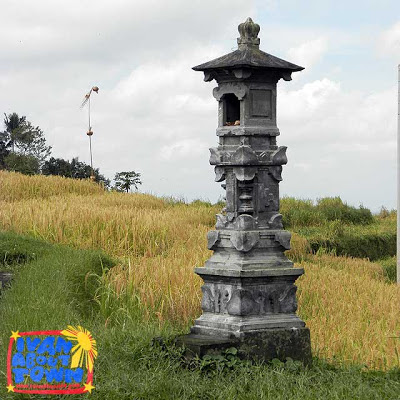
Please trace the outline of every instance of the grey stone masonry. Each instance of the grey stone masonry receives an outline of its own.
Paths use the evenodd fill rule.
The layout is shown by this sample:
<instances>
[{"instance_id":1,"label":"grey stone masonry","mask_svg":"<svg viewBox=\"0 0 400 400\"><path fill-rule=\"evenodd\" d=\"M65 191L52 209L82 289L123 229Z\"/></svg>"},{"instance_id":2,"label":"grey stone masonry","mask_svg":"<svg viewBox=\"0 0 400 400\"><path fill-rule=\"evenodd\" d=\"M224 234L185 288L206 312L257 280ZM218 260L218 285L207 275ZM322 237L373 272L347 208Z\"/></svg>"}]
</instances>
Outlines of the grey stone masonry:
<instances>
[{"instance_id":1,"label":"grey stone masonry","mask_svg":"<svg viewBox=\"0 0 400 400\"><path fill-rule=\"evenodd\" d=\"M290 233L283 230L282 216L279 212L279 183L282 179L282 165L287 164L286 147L277 145L277 137L280 133L277 126L276 113L277 82L281 79L290 80L292 72L299 71L303 68L263 52L259 48L260 39L256 36L261 28L249 18L239 26L238 50L192 69L204 72L205 81L217 80L218 85L212 92L218 103L218 123L217 134L220 144L211 150L210 164L214 166L216 179L226 191L226 207L217 217L215 229L208 233L208 248L214 252L204 267L196 268L195 272L203 279L202 294L202 314L195 322L188 339L191 344L197 339L207 341L208 345L215 339L216 343L223 339L238 340L242 349L252 349L264 359L288 357L304 360L311 358L309 332L304 323L296 314L297 306L295 280L305 272L300 268L295 268L283 253L290 248ZM268 348L262 349L266 342Z\"/></svg>"}]
</instances>

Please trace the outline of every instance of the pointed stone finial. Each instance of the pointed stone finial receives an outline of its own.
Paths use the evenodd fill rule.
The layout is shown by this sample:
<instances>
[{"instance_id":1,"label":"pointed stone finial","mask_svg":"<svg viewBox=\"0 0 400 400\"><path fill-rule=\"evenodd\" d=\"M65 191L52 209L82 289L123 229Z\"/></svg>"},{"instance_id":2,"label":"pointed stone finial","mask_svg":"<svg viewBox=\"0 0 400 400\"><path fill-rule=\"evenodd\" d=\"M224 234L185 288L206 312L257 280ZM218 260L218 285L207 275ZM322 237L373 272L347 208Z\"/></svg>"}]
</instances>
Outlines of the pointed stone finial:
<instances>
[{"instance_id":1,"label":"pointed stone finial","mask_svg":"<svg viewBox=\"0 0 400 400\"><path fill-rule=\"evenodd\" d=\"M237 39L239 50L243 50L251 48L259 48L260 40L257 36L260 30L260 26L254 22L249 16L246 21L238 26L238 30L240 34L240 38Z\"/></svg>"}]
</instances>

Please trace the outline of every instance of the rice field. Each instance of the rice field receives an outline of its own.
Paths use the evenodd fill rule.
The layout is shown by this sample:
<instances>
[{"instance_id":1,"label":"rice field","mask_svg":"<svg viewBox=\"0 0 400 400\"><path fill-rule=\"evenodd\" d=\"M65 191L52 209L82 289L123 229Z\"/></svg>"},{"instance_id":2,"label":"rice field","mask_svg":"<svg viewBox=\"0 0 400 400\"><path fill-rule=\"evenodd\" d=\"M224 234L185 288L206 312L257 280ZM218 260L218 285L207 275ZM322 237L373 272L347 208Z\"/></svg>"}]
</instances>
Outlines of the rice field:
<instances>
[{"instance_id":1,"label":"rice field","mask_svg":"<svg viewBox=\"0 0 400 400\"><path fill-rule=\"evenodd\" d=\"M206 233L215 223L215 214L220 211L218 206L212 206L199 202L187 204L140 193L128 194L105 191L95 183L58 177L26 176L0 170L0 229L30 234L51 242L67 244L79 248L102 249L117 260L117 265L108 272L105 282L113 287L117 296L129 289L129 293L136 293L148 316L157 318L162 325L166 321L185 327L200 314L201 280L193 272L194 266L201 266L211 253L206 246ZM366 260L322 254L312 255L307 240L303 237L294 234L288 256L307 271L298 281L299 313L310 329L314 354L336 363L353 362L364 365L369 368L386 370L400 365L400 319L399 315L400 289L396 284L386 282L381 265Z\"/></svg>"}]
</instances>

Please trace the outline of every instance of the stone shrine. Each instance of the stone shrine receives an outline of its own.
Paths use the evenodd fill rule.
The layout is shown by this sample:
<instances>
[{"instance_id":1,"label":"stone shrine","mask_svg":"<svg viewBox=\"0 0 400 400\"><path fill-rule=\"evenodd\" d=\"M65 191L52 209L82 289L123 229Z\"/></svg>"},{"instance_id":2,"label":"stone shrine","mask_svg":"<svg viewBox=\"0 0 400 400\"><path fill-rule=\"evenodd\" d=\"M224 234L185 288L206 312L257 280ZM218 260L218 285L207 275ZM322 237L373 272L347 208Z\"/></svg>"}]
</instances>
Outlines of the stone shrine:
<instances>
[{"instance_id":1,"label":"stone shrine","mask_svg":"<svg viewBox=\"0 0 400 400\"><path fill-rule=\"evenodd\" d=\"M295 280L305 272L302 268L295 268L283 253L290 248L290 233L283 230L282 216L279 212L279 183L282 179L282 165L287 164L286 147L277 145L276 137L280 134L276 121L277 82L282 78L287 81L291 80L291 73L303 70L303 68L259 50L259 26L249 18L239 26L238 50L193 68L204 73L205 81L217 80L218 85L212 92L219 105L218 133L219 146L211 149L210 164L215 166L216 182L225 182L221 185L226 191L226 208L218 215L215 230L208 232L208 248L215 251L204 267L196 268L195 272L203 279L202 294L202 314L195 322L190 334L179 338L178 342L200 356L232 346L238 347L240 357L267 360L275 358L284 360L288 357L307 363L311 362L310 337L309 330L296 314L297 306Z\"/></svg>"}]
</instances>

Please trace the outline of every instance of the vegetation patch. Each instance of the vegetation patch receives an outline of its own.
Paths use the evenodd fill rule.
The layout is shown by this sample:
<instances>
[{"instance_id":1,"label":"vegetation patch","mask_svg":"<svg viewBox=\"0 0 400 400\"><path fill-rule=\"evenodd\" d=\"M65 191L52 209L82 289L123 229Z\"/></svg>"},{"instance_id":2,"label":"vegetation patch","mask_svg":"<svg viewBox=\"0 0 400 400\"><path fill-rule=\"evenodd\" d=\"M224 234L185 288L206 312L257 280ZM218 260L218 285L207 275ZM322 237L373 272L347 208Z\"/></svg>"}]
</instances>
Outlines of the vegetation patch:
<instances>
[{"instance_id":1,"label":"vegetation patch","mask_svg":"<svg viewBox=\"0 0 400 400\"><path fill-rule=\"evenodd\" d=\"M377 260L377 264L378 263L382 266L384 273L385 277L389 283L396 283L397 281L397 258L398 257L394 256L392 257L388 257L383 259Z\"/></svg>"},{"instance_id":2,"label":"vegetation patch","mask_svg":"<svg viewBox=\"0 0 400 400\"><path fill-rule=\"evenodd\" d=\"M11 233L12 232L6 234L0 232L0 271L11 270L19 265L33 260L44 255L48 252L48 246L42 242L35 241L31 238L25 237Z\"/></svg>"},{"instance_id":3,"label":"vegetation patch","mask_svg":"<svg viewBox=\"0 0 400 400\"><path fill-rule=\"evenodd\" d=\"M283 215L283 222L285 229L290 228L298 228L308 226L321 226L330 221L339 221L345 224L350 224L367 225L374 222L374 218L370 210L361 206L358 208L348 205L341 200L340 197L331 197L318 199L315 203L311 200L302 200L289 197L284 197L280 202L280 210Z\"/></svg>"},{"instance_id":4,"label":"vegetation patch","mask_svg":"<svg viewBox=\"0 0 400 400\"><path fill-rule=\"evenodd\" d=\"M388 256L392 256L396 254L396 232L381 232L367 231L363 229L356 229L352 226L342 226L340 232L335 235L328 231L318 230L300 230L299 233L304 235L307 239L313 252L316 253L322 249L337 255L342 255L360 258L367 258L371 260L377 260Z\"/></svg>"},{"instance_id":5,"label":"vegetation patch","mask_svg":"<svg viewBox=\"0 0 400 400\"><path fill-rule=\"evenodd\" d=\"M97 342L98 354L94 369L94 391L90 394L80 395L75 398L94 398L102 400L147 399L261 399L265 398L284 399L347 399L351 398L380 399L395 399L400 391L400 370L394 366L386 372L367 370L365 366L336 361L336 366L314 357L313 365L307 368L289 359L285 364L277 360L264 364L239 360L234 349L229 349L219 356L198 359L188 363L183 359L181 349L172 346L174 336L187 331L187 325L180 328L167 322L160 324L158 318L144 319L140 310L141 304L132 302L117 318L110 318L102 313L99 297L101 291L111 299L116 292L109 292L102 278L113 264L112 260L98 252L71 249L65 246L53 245L35 239L2 232L0 238L3 249L17 247L21 253L29 254L33 247L39 250L36 257L26 261L12 285L0 298L0 317L3 322L0 331L0 342L3 349L7 347L11 330L24 331L58 329L70 324L83 326L92 333ZM308 277L316 272L322 274L331 263L330 256L323 256L320 265L311 268L305 264ZM7 392L5 374L0 374L0 398L5 399L23 398ZM344 257L337 270L349 270L354 274ZM306 307L305 298L309 293L304 286L301 296L302 308ZM323 298L320 310L328 307L328 315L332 310ZM0 353L0 362L5 365L6 350ZM46 400L47 396L34 395L23 397ZM158 336L164 337L162 346L152 339ZM371 273L366 260L363 267ZM57 396L64 399L76 397ZM378 281L380 276L372 275Z\"/></svg>"},{"instance_id":6,"label":"vegetation patch","mask_svg":"<svg viewBox=\"0 0 400 400\"><path fill-rule=\"evenodd\" d=\"M86 295L86 303L95 306L107 327L137 321L146 321L158 327L171 326L180 331L185 330L201 312L201 279L193 272L194 266L202 266L212 253L207 249L206 234L215 224L215 214L221 212L222 204L211 205L203 201L186 204L183 199L164 199L141 193L126 194L106 191L84 193L84 187L99 187L90 182L63 178L68 185L64 193L57 191L58 177L28 176L8 173L5 177L15 181L10 187L11 197L0 191L0 229L33 235L52 243L63 243L78 249L102 249L116 259L116 266L108 270L99 264L96 271L87 272L85 277L92 300ZM348 362L366 365L370 368L388 370L397 366L400 340L394 338L400 335L400 320L398 314L400 299L400 288L387 279L382 264L364 259L338 256L337 247L328 248L321 245L322 241L373 236L384 238L386 233L393 235L396 229L396 215L390 211L374 217L373 223L364 224L346 223L338 219L313 225L298 224L292 228L292 249L286 253L297 265L305 268L305 274L297 281L298 291L299 315L310 326L313 353L334 363ZM388 246L381 249L372 240L367 244L376 252L375 256L365 253L364 257L388 258ZM22 191L19 187L30 184L19 179L35 180L35 197L28 191ZM314 237L320 241L314 255L310 243ZM347 245L346 254L351 253L352 247Z\"/></svg>"},{"instance_id":7,"label":"vegetation patch","mask_svg":"<svg viewBox=\"0 0 400 400\"><path fill-rule=\"evenodd\" d=\"M311 200L302 200L286 197L281 200L281 209L285 228L295 232L307 240L310 251L314 253L323 252L339 255L376 260L395 255L396 251L396 213L382 209L379 215L375 216L367 209L361 206L357 208L344 204L339 197L318 199L315 203Z\"/></svg>"}]
</instances>

